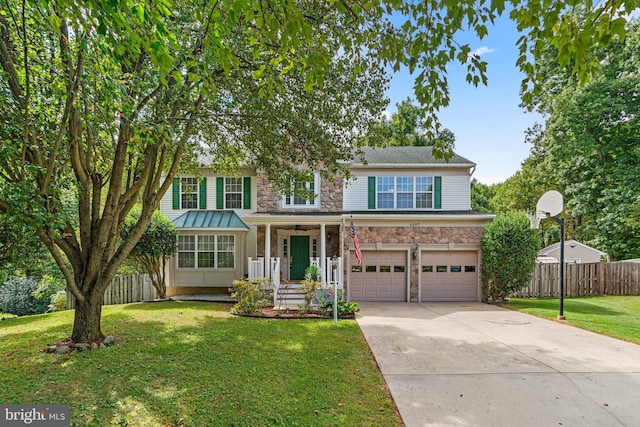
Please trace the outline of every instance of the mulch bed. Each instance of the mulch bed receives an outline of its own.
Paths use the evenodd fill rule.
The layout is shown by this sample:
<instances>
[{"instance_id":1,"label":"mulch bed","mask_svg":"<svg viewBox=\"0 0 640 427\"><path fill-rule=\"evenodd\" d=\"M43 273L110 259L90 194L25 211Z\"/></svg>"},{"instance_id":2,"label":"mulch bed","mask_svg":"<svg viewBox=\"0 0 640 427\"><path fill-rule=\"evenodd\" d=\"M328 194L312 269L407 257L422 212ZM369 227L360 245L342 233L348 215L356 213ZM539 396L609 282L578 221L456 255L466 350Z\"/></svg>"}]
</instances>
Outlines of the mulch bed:
<instances>
[{"instance_id":1,"label":"mulch bed","mask_svg":"<svg viewBox=\"0 0 640 427\"><path fill-rule=\"evenodd\" d=\"M279 310L272 306L269 306L262 309L261 313L255 314L236 314L240 316L265 318L286 319L300 319L304 318L315 319L332 319L333 315L326 316L314 311L313 312L301 313L297 310L293 309L287 309ZM355 314L342 315L339 316L340 319L351 319L355 318Z\"/></svg>"}]
</instances>

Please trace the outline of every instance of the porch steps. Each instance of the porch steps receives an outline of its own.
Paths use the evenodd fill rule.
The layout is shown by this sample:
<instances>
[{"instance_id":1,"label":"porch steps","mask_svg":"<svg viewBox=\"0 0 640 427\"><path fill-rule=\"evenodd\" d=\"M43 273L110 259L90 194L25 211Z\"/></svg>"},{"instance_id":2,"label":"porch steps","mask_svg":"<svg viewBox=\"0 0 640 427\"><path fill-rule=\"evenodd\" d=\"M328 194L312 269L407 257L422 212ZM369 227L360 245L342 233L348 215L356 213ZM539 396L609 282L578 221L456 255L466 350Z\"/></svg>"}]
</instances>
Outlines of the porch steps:
<instances>
[{"instance_id":1,"label":"porch steps","mask_svg":"<svg viewBox=\"0 0 640 427\"><path fill-rule=\"evenodd\" d=\"M277 309L280 305L284 308L293 308L297 309L297 305L305 303L304 302L303 294L298 291L301 285L297 282L283 281L280 285L278 292L278 297L275 303Z\"/></svg>"}]
</instances>

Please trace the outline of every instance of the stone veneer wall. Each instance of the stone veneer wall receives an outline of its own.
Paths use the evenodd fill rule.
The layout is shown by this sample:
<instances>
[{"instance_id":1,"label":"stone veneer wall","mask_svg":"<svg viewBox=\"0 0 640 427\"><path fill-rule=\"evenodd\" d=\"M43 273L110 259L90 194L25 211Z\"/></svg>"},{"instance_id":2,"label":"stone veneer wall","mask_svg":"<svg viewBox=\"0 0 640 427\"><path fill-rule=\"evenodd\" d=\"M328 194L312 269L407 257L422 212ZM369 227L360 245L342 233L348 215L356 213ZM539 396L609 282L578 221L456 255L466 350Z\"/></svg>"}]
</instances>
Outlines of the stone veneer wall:
<instances>
[{"instance_id":1,"label":"stone veneer wall","mask_svg":"<svg viewBox=\"0 0 640 427\"><path fill-rule=\"evenodd\" d=\"M331 182L327 179L321 176L320 185L320 203L318 208L311 208L307 209L301 208L282 208L282 196L272 185L261 172L256 178L257 184L257 188L256 192L258 203L257 212L294 212L298 213L311 212L341 212L343 204L343 177L337 177Z\"/></svg>"},{"instance_id":2,"label":"stone veneer wall","mask_svg":"<svg viewBox=\"0 0 640 427\"><path fill-rule=\"evenodd\" d=\"M340 241L339 238L339 230L340 226L326 226L326 234L331 234L332 238L326 242L326 254L329 258L335 254L339 256ZM271 247L270 256L274 257L277 253L277 230L293 230L296 226L277 226L279 227L271 226ZM266 226L257 226L257 256L260 257L264 256L265 252L264 251ZM316 230L320 227L314 226L301 226L299 230Z\"/></svg>"},{"instance_id":3,"label":"stone veneer wall","mask_svg":"<svg viewBox=\"0 0 640 427\"><path fill-rule=\"evenodd\" d=\"M418 250L418 245L433 244L447 245L451 243L458 244L469 244L480 245L484 229L483 225L473 227L469 226L461 227L430 227L424 226L412 227L395 226L391 227L355 226L356 233L361 246L372 243L391 244L411 244L411 253ZM410 301L418 301L418 262L412 258L410 268ZM345 228L345 254L353 242L349 233L349 227ZM345 265L345 277L350 266Z\"/></svg>"}]
</instances>

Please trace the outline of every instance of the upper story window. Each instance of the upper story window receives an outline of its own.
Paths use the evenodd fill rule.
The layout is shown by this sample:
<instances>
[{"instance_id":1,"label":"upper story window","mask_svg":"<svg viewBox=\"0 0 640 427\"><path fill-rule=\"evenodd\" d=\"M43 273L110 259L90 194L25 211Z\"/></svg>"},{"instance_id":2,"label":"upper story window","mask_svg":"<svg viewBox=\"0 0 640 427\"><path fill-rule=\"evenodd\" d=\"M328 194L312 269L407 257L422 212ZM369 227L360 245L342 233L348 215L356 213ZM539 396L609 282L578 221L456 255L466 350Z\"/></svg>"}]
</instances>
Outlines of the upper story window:
<instances>
[{"instance_id":1,"label":"upper story window","mask_svg":"<svg viewBox=\"0 0 640 427\"><path fill-rule=\"evenodd\" d=\"M314 195L313 199L306 198L301 194L296 194L294 189L293 195L286 195L283 199L283 207L317 207L319 198L319 175L316 174L313 181L296 183L293 188L303 188L313 193Z\"/></svg>"},{"instance_id":2,"label":"upper story window","mask_svg":"<svg viewBox=\"0 0 640 427\"><path fill-rule=\"evenodd\" d=\"M243 205L242 201L243 193L243 178L226 177L224 183L224 189L225 193L224 197L225 201L225 209L242 209Z\"/></svg>"},{"instance_id":3,"label":"upper story window","mask_svg":"<svg viewBox=\"0 0 640 427\"><path fill-rule=\"evenodd\" d=\"M376 184L376 208L381 209L430 209L434 207L434 192L433 177L429 176L378 176Z\"/></svg>"},{"instance_id":4,"label":"upper story window","mask_svg":"<svg viewBox=\"0 0 640 427\"><path fill-rule=\"evenodd\" d=\"M235 210L242 209L251 209L251 177L247 176L242 177L216 177L216 209L231 209Z\"/></svg>"},{"instance_id":5,"label":"upper story window","mask_svg":"<svg viewBox=\"0 0 640 427\"><path fill-rule=\"evenodd\" d=\"M198 209L198 179L191 177L187 178L180 178L180 193L181 209Z\"/></svg>"}]
</instances>

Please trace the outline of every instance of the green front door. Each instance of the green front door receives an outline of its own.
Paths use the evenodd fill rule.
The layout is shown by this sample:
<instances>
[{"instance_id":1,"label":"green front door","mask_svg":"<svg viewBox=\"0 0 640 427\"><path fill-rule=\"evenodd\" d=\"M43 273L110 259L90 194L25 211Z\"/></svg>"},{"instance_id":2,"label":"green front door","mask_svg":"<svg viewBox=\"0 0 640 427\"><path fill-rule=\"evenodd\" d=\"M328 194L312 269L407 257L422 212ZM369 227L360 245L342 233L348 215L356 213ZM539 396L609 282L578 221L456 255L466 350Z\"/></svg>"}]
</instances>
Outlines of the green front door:
<instances>
[{"instance_id":1,"label":"green front door","mask_svg":"<svg viewBox=\"0 0 640 427\"><path fill-rule=\"evenodd\" d=\"M302 280L304 277L305 271L309 264L309 236L291 236L290 265L290 280Z\"/></svg>"}]
</instances>

